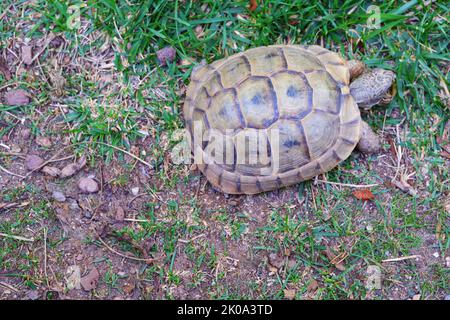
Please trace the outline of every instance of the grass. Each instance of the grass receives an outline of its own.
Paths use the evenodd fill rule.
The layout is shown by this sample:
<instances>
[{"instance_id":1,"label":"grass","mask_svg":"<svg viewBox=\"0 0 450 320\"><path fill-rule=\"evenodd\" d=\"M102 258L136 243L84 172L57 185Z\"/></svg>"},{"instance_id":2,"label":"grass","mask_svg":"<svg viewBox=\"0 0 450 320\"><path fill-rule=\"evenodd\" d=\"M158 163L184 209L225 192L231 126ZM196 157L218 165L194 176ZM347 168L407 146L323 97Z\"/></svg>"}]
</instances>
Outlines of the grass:
<instances>
[{"instance_id":1,"label":"grass","mask_svg":"<svg viewBox=\"0 0 450 320\"><path fill-rule=\"evenodd\" d=\"M403 288L402 299L420 293L422 298L440 299L448 290L448 268L436 262L425 267L408 262L386 266L381 260L418 253L428 255L437 251L442 259L448 256L450 231L444 202L449 193L449 167L435 138L442 136L450 114L444 87L449 85L449 6L444 0L426 4L421 1L386 1L379 4L380 28L368 28L368 1L258 1L258 8L250 13L247 1L89 1L85 6L79 1L65 2L45 0L27 2L6 0L0 4L0 12L6 12L9 21L0 20L0 53L5 53L11 39L30 39L42 44L51 31L66 40L60 49L48 46L39 58L42 68L35 66L37 77L28 72L15 75L8 81L0 73L0 86L20 87L33 93L32 103L25 107L0 105L0 139L8 136L23 124L32 130L32 136L47 134L57 139L66 137L77 146L74 152L88 154L92 168L106 160L106 168L117 161L121 164L120 174L108 181L112 187L126 188L133 183L137 169L117 150L97 143L105 143L130 151L139 139L145 138L149 148L139 154L152 164L152 180L143 190L154 200L145 202L136 217L148 221L122 227L107 241L121 250L142 257L138 245L153 238L152 255L161 259L161 263L140 267L139 278L144 280L143 298L161 297L171 299L179 297L178 288L197 293L203 298L284 298L286 289L295 289L297 298L332 299L365 298L395 298L394 288ZM386 159L375 155L365 159L355 154L325 176L328 181L358 184L381 183L372 190L376 197L373 203L364 203L354 198L349 190L306 182L294 187L288 198L261 214L263 220L256 219L251 206L221 204L220 200L205 203L191 192L182 192L191 185L202 183L183 166L167 163L167 155L176 143L176 132L184 126L181 113L185 89L193 67L202 61L212 62L249 48L277 43L320 44L345 56L362 60L369 66L390 69L397 74L397 95L387 108L377 107L362 115L378 131L382 131L404 150L403 166L415 174L412 180L422 194L412 197L383 183L396 172L387 166L395 164L395 155L389 155L390 144L385 140ZM0 232L19 235L41 234L44 226L55 224L55 207L42 189L31 184L24 187L8 186L0 192L0 202L31 201L25 209L15 209L0 217ZM48 280L42 271L42 256L12 239L0 238L0 270L18 270L25 286L32 289L39 288ZM99 297L122 293L120 287L124 280L113 260L99 259L98 266L106 269L100 280L107 288ZM370 293L365 286L366 268L373 265L381 267L384 275L382 289ZM158 67L156 51L167 46L175 47L178 60L165 67ZM295 262L274 273L267 272L271 262L264 257L272 253ZM57 252L60 245L70 241L55 228L49 230L49 252ZM67 24L71 5L80 5L81 25L76 29ZM61 72L65 79L63 93L59 96L50 75ZM333 257L323 253L328 249L345 256L342 270L338 270ZM234 276L236 255L240 258L241 276ZM441 234L431 246L425 236ZM1 164L10 165L15 159L1 156ZM206 236L180 245L179 239L191 239L202 234ZM102 244L94 239L85 244L102 248ZM263 195L254 198L255 202L273 198ZM63 279L63 270L55 270L56 278ZM57 51L59 55L56 64L50 62ZM317 291L310 288L313 281L318 283ZM44 245L40 238L33 246ZM253 210L264 207L260 203Z\"/></svg>"}]
</instances>

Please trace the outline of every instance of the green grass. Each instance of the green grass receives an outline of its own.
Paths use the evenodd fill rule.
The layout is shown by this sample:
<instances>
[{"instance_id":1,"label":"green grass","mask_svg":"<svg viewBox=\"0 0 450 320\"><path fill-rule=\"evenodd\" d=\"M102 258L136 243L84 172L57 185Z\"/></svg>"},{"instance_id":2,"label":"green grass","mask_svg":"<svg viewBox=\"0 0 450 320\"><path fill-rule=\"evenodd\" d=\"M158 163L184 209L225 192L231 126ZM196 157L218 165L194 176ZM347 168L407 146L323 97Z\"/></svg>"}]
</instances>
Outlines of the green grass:
<instances>
[{"instance_id":1,"label":"green grass","mask_svg":"<svg viewBox=\"0 0 450 320\"><path fill-rule=\"evenodd\" d=\"M35 41L48 36L48 31L61 35L67 43L61 54L72 62L55 67L46 61L53 49L47 47L40 58L44 73L34 78L24 74L7 81L0 73L0 86L17 84L33 93L33 101L28 107L13 107L0 104L0 138L6 136L21 124L16 118L23 119L34 135L43 134L69 136L78 153L89 152L92 166L101 161L125 160L123 154L99 142L128 150L147 133L150 147L146 157L153 167L152 175L162 184L147 186L148 195L174 191L176 199L150 202L136 217L149 222L130 225L117 231L116 236L129 237L131 242L112 237L107 240L115 247L142 257L137 245L153 237L156 243L150 252L162 259L161 264L143 267L141 276L145 282L157 281L171 289L180 286L195 290L203 290L202 297L221 298L284 298L284 289L295 288L298 298L306 298L312 280L320 283L314 299L389 298L397 281L406 282L409 290L418 290L424 298L436 298L448 291L448 269L436 264L426 271L418 270L414 264L406 262L394 271L386 270L382 290L370 294L364 286L365 272L368 265L383 266L382 259L408 255L425 246L422 233L435 234L438 222L445 237L439 239L439 248L429 248L444 257L450 248L448 215L442 201L449 193L450 171L435 138L443 134L444 127L450 117L450 110L442 95L442 84L449 86L449 6L444 0L426 4L421 1L385 1L378 4L381 14L380 29L367 28L369 1L258 1L258 8L253 12L248 11L248 1L90 1L81 9L82 29L72 29L67 26L68 3L48 0L30 2L6 0L0 4L0 14L5 10L14 11L7 23L0 20L0 53L4 52L11 38L29 38ZM300 184L283 206L272 209L264 222L258 223L241 208L236 212L228 207L205 207L193 194L182 194L178 186L194 183L198 177L187 177L184 167L165 163L165 158L176 142L172 135L184 126L181 113L185 89L193 67L203 59L210 62L253 47L287 42L298 44L320 44L345 56L362 60L369 66L390 69L396 72L398 94L387 108L377 107L362 115L376 129L390 128L387 134L395 138L395 125L401 126L399 145L407 152L409 171L416 171L415 182L422 192L420 197L412 197L382 184L387 178L370 166L381 166L377 155L364 159L355 154L325 176L330 181L357 184L381 183L373 191L377 200L365 205L353 197L350 190L324 185L316 186L311 182ZM26 189L13 187L1 191L0 203L32 198L32 203L27 210L14 212L14 219L0 217L0 233L25 234L31 229L41 233L43 224L54 221L51 205L39 198L43 193L27 185ZM262 278L231 279L227 272L232 268L233 251L248 242L251 254L260 258L272 253L283 253L287 248L297 263L280 274L266 275L264 258L258 273ZM25 250L15 240L0 238L0 270L19 269L26 286L32 288L40 286L45 280L38 268L40 259L33 251ZM96 75L103 75L95 64L87 67L85 58L92 59L103 54L114 67L114 79L100 82ZM331 243L347 254L343 272L338 272L324 251ZM167 46L176 48L178 62L159 68L155 51ZM46 80L54 69L63 71L66 83L62 97L54 97L54 85ZM119 290L121 281L116 269L109 265L101 280L110 291ZM124 164L125 172L111 181L111 185L125 188L133 176L134 165ZM192 275L187 281L175 263L181 255L190 262ZM213 232L214 244L203 238L180 245L179 240ZM63 239L54 229L48 244L54 251ZM65 129L59 131L47 125L49 118ZM192 211L189 224L179 215ZM100 47L109 45L111 50L100 54ZM13 160L1 156L1 164L8 164ZM162 297L175 298L168 288ZM154 297L154 293L144 291L143 297ZM67 112L62 112L54 105L63 105ZM87 243L102 246L98 241L92 240Z\"/></svg>"}]
</instances>

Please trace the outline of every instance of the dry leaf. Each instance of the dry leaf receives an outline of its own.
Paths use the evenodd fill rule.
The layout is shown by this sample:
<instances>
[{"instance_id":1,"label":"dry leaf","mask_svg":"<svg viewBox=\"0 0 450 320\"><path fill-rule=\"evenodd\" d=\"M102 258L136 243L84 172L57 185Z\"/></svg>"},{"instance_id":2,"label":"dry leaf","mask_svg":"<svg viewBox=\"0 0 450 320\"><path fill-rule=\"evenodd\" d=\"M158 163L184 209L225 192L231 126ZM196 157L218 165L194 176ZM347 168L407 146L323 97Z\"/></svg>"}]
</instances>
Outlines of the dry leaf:
<instances>
[{"instance_id":1,"label":"dry leaf","mask_svg":"<svg viewBox=\"0 0 450 320\"><path fill-rule=\"evenodd\" d=\"M176 50L172 47L166 47L156 52L157 58L160 65L161 66L163 66L167 65L168 62L171 62L175 60L176 54Z\"/></svg>"},{"instance_id":2,"label":"dry leaf","mask_svg":"<svg viewBox=\"0 0 450 320\"><path fill-rule=\"evenodd\" d=\"M8 67L6 62L4 58L0 56L0 73L2 73L6 80L10 80L11 78L11 74Z\"/></svg>"},{"instance_id":3,"label":"dry leaf","mask_svg":"<svg viewBox=\"0 0 450 320\"><path fill-rule=\"evenodd\" d=\"M400 180L391 181L395 186L404 192L407 193L412 196L416 196L418 193L410 184L402 179Z\"/></svg>"},{"instance_id":4,"label":"dry leaf","mask_svg":"<svg viewBox=\"0 0 450 320\"><path fill-rule=\"evenodd\" d=\"M33 61L32 58L32 47L27 45L23 45L21 49L21 53L23 62L27 65L31 65Z\"/></svg>"},{"instance_id":5,"label":"dry leaf","mask_svg":"<svg viewBox=\"0 0 450 320\"><path fill-rule=\"evenodd\" d=\"M26 91L22 89L19 89L15 90L11 90L5 93L5 102L7 105L16 106L26 105L30 103L30 99L27 91Z\"/></svg>"},{"instance_id":6,"label":"dry leaf","mask_svg":"<svg viewBox=\"0 0 450 320\"><path fill-rule=\"evenodd\" d=\"M118 221L123 221L125 217L125 213L124 209L120 206L118 206L116 210L115 220L116 219Z\"/></svg>"},{"instance_id":7,"label":"dry leaf","mask_svg":"<svg viewBox=\"0 0 450 320\"><path fill-rule=\"evenodd\" d=\"M307 291L312 293L316 291L318 288L318 282L314 279L313 278L307 288Z\"/></svg>"},{"instance_id":8,"label":"dry leaf","mask_svg":"<svg viewBox=\"0 0 450 320\"><path fill-rule=\"evenodd\" d=\"M43 136L38 136L36 139L36 143L41 146L46 148L50 148L52 146L52 142L51 142L50 138Z\"/></svg>"},{"instance_id":9,"label":"dry leaf","mask_svg":"<svg viewBox=\"0 0 450 320\"><path fill-rule=\"evenodd\" d=\"M255 11L257 8L258 7L257 0L252 0L248 1L250 2L249 10L251 11Z\"/></svg>"},{"instance_id":10,"label":"dry leaf","mask_svg":"<svg viewBox=\"0 0 450 320\"><path fill-rule=\"evenodd\" d=\"M442 156L448 159L450 159L450 153L444 150L442 150L440 154Z\"/></svg>"},{"instance_id":11,"label":"dry leaf","mask_svg":"<svg viewBox=\"0 0 450 320\"><path fill-rule=\"evenodd\" d=\"M66 275L66 282L67 288L68 290L77 289L81 289L81 274L80 267L76 265L72 265L67 268Z\"/></svg>"},{"instance_id":12,"label":"dry leaf","mask_svg":"<svg viewBox=\"0 0 450 320\"><path fill-rule=\"evenodd\" d=\"M89 291L95 289L97 286L99 277L99 273L97 269L95 268L93 268L89 273L80 280L81 286L82 286L84 290Z\"/></svg>"},{"instance_id":13,"label":"dry leaf","mask_svg":"<svg viewBox=\"0 0 450 320\"><path fill-rule=\"evenodd\" d=\"M362 189L360 190L356 190L352 192L352 193L357 199L365 201L371 200L375 199L375 197L371 191L367 189Z\"/></svg>"},{"instance_id":14,"label":"dry leaf","mask_svg":"<svg viewBox=\"0 0 450 320\"><path fill-rule=\"evenodd\" d=\"M295 289L284 289L284 297L287 299L291 300L295 299L296 291Z\"/></svg>"}]
</instances>

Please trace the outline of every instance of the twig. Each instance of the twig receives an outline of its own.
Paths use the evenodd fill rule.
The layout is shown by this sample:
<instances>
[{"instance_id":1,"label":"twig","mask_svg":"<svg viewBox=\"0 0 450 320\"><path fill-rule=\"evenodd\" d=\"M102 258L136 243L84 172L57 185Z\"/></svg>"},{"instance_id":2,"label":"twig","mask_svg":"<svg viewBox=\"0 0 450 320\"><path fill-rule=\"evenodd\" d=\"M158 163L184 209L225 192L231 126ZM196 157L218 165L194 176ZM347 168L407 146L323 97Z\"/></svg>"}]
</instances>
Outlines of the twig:
<instances>
[{"instance_id":1,"label":"twig","mask_svg":"<svg viewBox=\"0 0 450 320\"><path fill-rule=\"evenodd\" d=\"M206 234L202 234L198 235L194 237L191 239L186 240L182 239L178 239L179 242L183 243L187 243L192 242L198 239L199 238L206 236L204 235Z\"/></svg>"},{"instance_id":2,"label":"twig","mask_svg":"<svg viewBox=\"0 0 450 320\"><path fill-rule=\"evenodd\" d=\"M365 185L349 184L343 183L333 182L317 179L315 181L327 184L337 185L339 186L357 188L368 188L372 187L379 186L379 184L371 184Z\"/></svg>"},{"instance_id":3,"label":"twig","mask_svg":"<svg viewBox=\"0 0 450 320\"><path fill-rule=\"evenodd\" d=\"M97 142L92 142L95 143L107 146L122 152L130 156L136 160L142 163L143 164L147 165L148 167L153 168L153 166L149 163L143 160L131 153L125 150L115 146L106 143L95 141Z\"/></svg>"},{"instance_id":4,"label":"twig","mask_svg":"<svg viewBox=\"0 0 450 320\"><path fill-rule=\"evenodd\" d=\"M0 232L0 237L10 238L21 241L29 242L33 242L36 241L32 238L27 238L19 236L12 235L1 233Z\"/></svg>"},{"instance_id":5,"label":"twig","mask_svg":"<svg viewBox=\"0 0 450 320\"><path fill-rule=\"evenodd\" d=\"M149 220L141 219L127 218L122 219L125 221L132 222L141 222L145 223L143 222L148 223L152 221Z\"/></svg>"},{"instance_id":6,"label":"twig","mask_svg":"<svg viewBox=\"0 0 450 320\"><path fill-rule=\"evenodd\" d=\"M0 170L10 175L18 177L23 179L26 177L9 171L7 169L0 165Z\"/></svg>"},{"instance_id":7,"label":"twig","mask_svg":"<svg viewBox=\"0 0 450 320\"><path fill-rule=\"evenodd\" d=\"M1 286L7 289L11 290L15 292L19 292L19 290L12 286L4 282L0 282L0 286Z\"/></svg>"},{"instance_id":8,"label":"twig","mask_svg":"<svg viewBox=\"0 0 450 320\"><path fill-rule=\"evenodd\" d=\"M419 255L410 255L412 256L407 256L395 258L387 259L381 261L383 262L394 262L406 260L410 259L421 258L421 256Z\"/></svg>"},{"instance_id":9,"label":"twig","mask_svg":"<svg viewBox=\"0 0 450 320\"><path fill-rule=\"evenodd\" d=\"M47 229L44 227L44 262L44 271L47 287L49 287L48 277L47 270Z\"/></svg>"},{"instance_id":10,"label":"twig","mask_svg":"<svg viewBox=\"0 0 450 320\"><path fill-rule=\"evenodd\" d=\"M121 253L117 251L111 247L104 241L102 240L100 236L98 236L98 240L109 250L114 253L124 258L126 258L132 260L145 262L148 263L158 259L147 259L139 258L131 256L126 255Z\"/></svg>"}]
</instances>

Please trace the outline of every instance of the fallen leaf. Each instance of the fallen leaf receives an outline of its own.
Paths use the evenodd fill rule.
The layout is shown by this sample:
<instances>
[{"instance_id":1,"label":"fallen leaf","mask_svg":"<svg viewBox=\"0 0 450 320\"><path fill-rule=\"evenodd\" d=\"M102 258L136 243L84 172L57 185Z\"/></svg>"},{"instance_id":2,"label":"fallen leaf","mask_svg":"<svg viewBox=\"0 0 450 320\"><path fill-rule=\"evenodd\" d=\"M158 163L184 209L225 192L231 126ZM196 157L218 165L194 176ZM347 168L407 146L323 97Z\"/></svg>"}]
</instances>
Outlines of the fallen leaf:
<instances>
[{"instance_id":1,"label":"fallen leaf","mask_svg":"<svg viewBox=\"0 0 450 320\"><path fill-rule=\"evenodd\" d=\"M307 288L307 291L311 293L315 292L318 288L318 282L314 279L313 278Z\"/></svg>"},{"instance_id":2,"label":"fallen leaf","mask_svg":"<svg viewBox=\"0 0 450 320\"><path fill-rule=\"evenodd\" d=\"M250 3L249 10L252 11L252 12L256 10L258 6L257 1L258 0L251 0L249 1Z\"/></svg>"},{"instance_id":3,"label":"fallen leaf","mask_svg":"<svg viewBox=\"0 0 450 320\"><path fill-rule=\"evenodd\" d=\"M80 283L84 290L89 291L90 291L96 288L98 284L99 274L98 270L95 268L93 268L87 275L81 278Z\"/></svg>"},{"instance_id":4,"label":"fallen leaf","mask_svg":"<svg viewBox=\"0 0 450 320\"><path fill-rule=\"evenodd\" d=\"M118 206L116 210L115 220L116 218L116 220L121 222L122 221L123 221L125 217L125 213L124 209L120 206Z\"/></svg>"},{"instance_id":5,"label":"fallen leaf","mask_svg":"<svg viewBox=\"0 0 450 320\"><path fill-rule=\"evenodd\" d=\"M31 65L33 61L32 58L32 47L28 45L23 45L21 49L21 53L23 62L27 65Z\"/></svg>"},{"instance_id":6,"label":"fallen leaf","mask_svg":"<svg viewBox=\"0 0 450 320\"><path fill-rule=\"evenodd\" d=\"M367 189L362 189L360 190L356 190L352 192L352 193L357 199L365 201L371 200L375 199L375 197L371 191Z\"/></svg>"},{"instance_id":7,"label":"fallen leaf","mask_svg":"<svg viewBox=\"0 0 450 320\"><path fill-rule=\"evenodd\" d=\"M296 291L295 289L284 289L284 297L287 299L291 300L295 299Z\"/></svg>"},{"instance_id":8,"label":"fallen leaf","mask_svg":"<svg viewBox=\"0 0 450 320\"><path fill-rule=\"evenodd\" d=\"M16 90L11 90L5 93L5 103L8 105L15 106L26 105L30 103L30 98L28 92L22 89L18 89Z\"/></svg>"},{"instance_id":9,"label":"fallen leaf","mask_svg":"<svg viewBox=\"0 0 450 320\"><path fill-rule=\"evenodd\" d=\"M400 180L391 181L395 186L404 192L407 193L412 196L416 196L418 193L410 184L402 179Z\"/></svg>"},{"instance_id":10,"label":"fallen leaf","mask_svg":"<svg viewBox=\"0 0 450 320\"><path fill-rule=\"evenodd\" d=\"M2 73L6 80L10 80L11 78L11 74L8 67L6 62L4 58L2 57L0 57L0 73Z\"/></svg>"},{"instance_id":11,"label":"fallen leaf","mask_svg":"<svg viewBox=\"0 0 450 320\"><path fill-rule=\"evenodd\" d=\"M67 268L66 275L66 282L67 288L68 290L77 289L81 289L81 274L80 267L76 265L72 265Z\"/></svg>"},{"instance_id":12,"label":"fallen leaf","mask_svg":"<svg viewBox=\"0 0 450 320\"><path fill-rule=\"evenodd\" d=\"M442 155L440 156L446 157L444 158L450 159L450 153L444 150L442 150L440 154Z\"/></svg>"},{"instance_id":13,"label":"fallen leaf","mask_svg":"<svg viewBox=\"0 0 450 320\"><path fill-rule=\"evenodd\" d=\"M156 52L157 58L160 65L163 66L167 65L168 62L173 62L171 61L175 60L176 54L176 50L172 47L166 47Z\"/></svg>"},{"instance_id":14,"label":"fallen leaf","mask_svg":"<svg viewBox=\"0 0 450 320\"><path fill-rule=\"evenodd\" d=\"M40 146L47 148L50 148L52 146L52 142L51 142L50 138L43 136L38 136L36 139L36 143Z\"/></svg>"}]
</instances>

